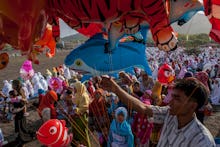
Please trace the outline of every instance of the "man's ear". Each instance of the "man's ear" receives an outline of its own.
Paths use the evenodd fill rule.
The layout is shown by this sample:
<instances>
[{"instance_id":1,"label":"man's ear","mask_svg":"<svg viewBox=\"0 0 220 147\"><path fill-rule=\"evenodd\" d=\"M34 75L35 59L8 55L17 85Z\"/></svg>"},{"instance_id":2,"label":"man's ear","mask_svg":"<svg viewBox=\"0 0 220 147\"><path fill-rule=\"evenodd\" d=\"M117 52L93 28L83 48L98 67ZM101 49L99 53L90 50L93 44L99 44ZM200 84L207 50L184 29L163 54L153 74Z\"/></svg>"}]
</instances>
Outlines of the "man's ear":
<instances>
[{"instance_id":1,"label":"man's ear","mask_svg":"<svg viewBox=\"0 0 220 147\"><path fill-rule=\"evenodd\" d=\"M198 103L197 102L193 102L192 100L191 105L192 110L196 111L195 110L197 109L198 105Z\"/></svg>"}]
</instances>

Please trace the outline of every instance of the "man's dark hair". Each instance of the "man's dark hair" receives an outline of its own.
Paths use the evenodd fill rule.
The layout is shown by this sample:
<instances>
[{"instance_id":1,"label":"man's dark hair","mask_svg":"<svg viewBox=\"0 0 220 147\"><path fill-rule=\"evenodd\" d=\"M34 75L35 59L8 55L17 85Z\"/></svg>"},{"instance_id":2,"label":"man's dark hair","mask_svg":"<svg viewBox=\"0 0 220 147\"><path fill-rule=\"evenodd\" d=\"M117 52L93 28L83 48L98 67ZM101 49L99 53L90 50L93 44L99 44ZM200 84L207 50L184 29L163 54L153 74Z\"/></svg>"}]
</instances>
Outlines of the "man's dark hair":
<instances>
[{"instance_id":1,"label":"man's dark hair","mask_svg":"<svg viewBox=\"0 0 220 147\"><path fill-rule=\"evenodd\" d=\"M187 78L179 81L175 84L174 89L176 89L180 90L184 92L186 96L190 97L190 100L197 102L198 106L197 105L197 110L199 109L207 102L209 93L208 92L207 88L199 81L197 79L193 78L189 77L191 78Z\"/></svg>"}]
</instances>

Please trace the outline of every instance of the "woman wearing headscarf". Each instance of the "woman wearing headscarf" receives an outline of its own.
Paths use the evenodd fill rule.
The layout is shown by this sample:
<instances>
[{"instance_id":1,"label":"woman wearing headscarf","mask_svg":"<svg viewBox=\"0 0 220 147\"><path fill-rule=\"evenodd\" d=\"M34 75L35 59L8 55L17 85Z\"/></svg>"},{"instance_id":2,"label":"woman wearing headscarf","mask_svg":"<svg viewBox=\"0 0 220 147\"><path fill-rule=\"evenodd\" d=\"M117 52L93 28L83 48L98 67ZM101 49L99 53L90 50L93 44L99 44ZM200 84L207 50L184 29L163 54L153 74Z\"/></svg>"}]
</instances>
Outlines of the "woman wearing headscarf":
<instances>
[{"instance_id":1,"label":"woman wearing headscarf","mask_svg":"<svg viewBox=\"0 0 220 147\"><path fill-rule=\"evenodd\" d=\"M110 121L108 117L104 92L102 89L99 89L95 91L93 95L93 100L91 104L89 106L89 115L91 119L89 122L94 129L101 134L102 134L102 142L100 139L100 144L104 145L107 141L107 136L109 136L105 133L106 131L104 130L108 130Z\"/></svg>"},{"instance_id":2,"label":"woman wearing headscarf","mask_svg":"<svg viewBox=\"0 0 220 147\"><path fill-rule=\"evenodd\" d=\"M18 96L21 96L24 103L25 103L24 109L23 112L24 110L24 115L26 116L29 114L26 112L27 110L26 106L28 101L27 102L27 97L28 97L25 92L25 91L22 87L22 85L20 81L18 80L13 80L12 82L12 86L13 90L15 90L17 92Z\"/></svg>"},{"instance_id":3,"label":"woman wearing headscarf","mask_svg":"<svg viewBox=\"0 0 220 147\"><path fill-rule=\"evenodd\" d=\"M42 116L43 121L45 122L50 119L55 119L57 118L57 114L56 109L54 105L54 104L58 99L58 97L55 91L51 90L47 92L45 96L41 99L40 104L38 108L38 111L41 118Z\"/></svg>"},{"instance_id":4,"label":"woman wearing headscarf","mask_svg":"<svg viewBox=\"0 0 220 147\"><path fill-rule=\"evenodd\" d=\"M204 84L209 94L210 94L209 82L209 78L208 74L204 71L199 71L201 72L197 72L195 75L195 78L199 80L202 84ZM203 107L199 109L196 113L196 115L198 119L198 121L199 119L201 123L203 123L205 115L205 113L204 113L206 108L205 107L208 103L208 99L207 101Z\"/></svg>"},{"instance_id":5,"label":"woman wearing headscarf","mask_svg":"<svg viewBox=\"0 0 220 147\"><path fill-rule=\"evenodd\" d=\"M213 89L211 97L211 100L213 104L220 104L220 78L216 78L214 81L213 85Z\"/></svg>"},{"instance_id":6,"label":"woman wearing headscarf","mask_svg":"<svg viewBox=\"0 0 220 147\"><path fill-rule=\"evenodd\" d=\"M90 145L90 143L88 133L88 120L87 113L88 115L89 104L90 98L85 85L83 84L79 81L75 82L77 83L74 83L75 94L75 98L73 99L73 103L76 105L75 112L74 120L78 126L75 127L73 127L73 132L77 132L75 133L74 134L74 140L78 142L80 144L82 144L89 147ZM80 130L75 129L78 127L79 127Z\"/></svg>"},{"instance_id":7,"label":"woman wearing headscarf","mask_svg":"<svg viewBox=\"0 0 220 147\"><path fill-rule=\"evenodd\" d=\"M137 112L137 113L134 117L134 121L132 125L132 129L135 136L136 137L135 141L138 146L139 147L148 147L150 142L149 143L151 133L153 129L153 123L149 122L147 118L143 115ZM142 97L140 99L143 103L147 105L151 105L152 101L152 96L151 98L152 92L151 90L146 90L146 91Z\"/></svg>"},{"instance_id":8,"label":"woman wearing headscarf","mask_svg":"<svg viewBox=\"0 0 220 147\"><path fill-rule=\"evenodd\" d=\"M110 126L109 136L108 141L108 147L133 147L134 145L134 137L132 133L131 127L127 121L126 122L127 114L127 110L123 107L119 107L118 109L117 107L115 114L115 118L112 122Z\"/></svg>"}]
</instances>

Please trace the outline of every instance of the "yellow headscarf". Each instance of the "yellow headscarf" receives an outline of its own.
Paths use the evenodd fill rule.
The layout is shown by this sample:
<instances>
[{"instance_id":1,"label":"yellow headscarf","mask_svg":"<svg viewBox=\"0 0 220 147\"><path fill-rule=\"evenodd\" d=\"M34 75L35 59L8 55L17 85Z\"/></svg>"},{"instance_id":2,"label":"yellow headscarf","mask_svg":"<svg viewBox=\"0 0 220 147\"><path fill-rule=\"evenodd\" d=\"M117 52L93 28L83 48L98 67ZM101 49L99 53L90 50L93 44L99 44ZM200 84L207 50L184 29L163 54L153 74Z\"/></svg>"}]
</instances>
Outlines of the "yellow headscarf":
<instances>
[{"instance_id":1,"label":"yellow headscarf","mask_svg":"<svg viewBox=\"0 0 220 147\"><path fill-rule=\"evenodd\" d=\"M74 82L74 86L76 89L75 97L74 102L76 104L77 110L76 108L77 112L78 113L82 114L85 113L87 110L88 112L89 103L90 99L87 91L86 86L79 81L78 80L75 84Z\"/></svg>"}]
</instances>

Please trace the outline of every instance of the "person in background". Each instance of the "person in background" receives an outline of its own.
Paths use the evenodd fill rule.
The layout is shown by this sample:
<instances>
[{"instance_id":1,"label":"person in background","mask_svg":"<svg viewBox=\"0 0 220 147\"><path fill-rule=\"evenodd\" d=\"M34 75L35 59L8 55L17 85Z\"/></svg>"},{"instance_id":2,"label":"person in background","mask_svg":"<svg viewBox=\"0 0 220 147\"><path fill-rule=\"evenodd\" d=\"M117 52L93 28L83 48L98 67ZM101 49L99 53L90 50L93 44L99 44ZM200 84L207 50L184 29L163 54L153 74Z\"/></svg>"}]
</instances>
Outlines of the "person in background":
<instances>
[{"instance_id":1,"label":"person in background","mask_svg":"<svg viewBox=\"0 0 220 147\"><path fill-rule=\"evenodd\" d=\"M112 122L110 126L108 141L108 147L133 147L134 145L134 137L132 133L131 127L127 121L126 122L127 116L127 110L123 107L119 107L118 109L117 107L115 114L115 118Z\"/></svg>"},{"instance_id":2,"label":"person in background","mask_svg":"<svg viewBox=\"0 0 220 147\"><path fill-rule=\"evenodd\" d=\"M74 86L75 92L75 97L73 100L73 102L76 106L75 110L75 114L73 118L76 123L79 127L80 128L80 132L73 127L73 132L77 132L75 133L74 134L74 138L73 136L74 141L78 142L79 145L90 146L90 141L88 131L88 114L90 98L85 85L79 81L78 81L76 82L75 82L73 86Z\"/></svg>"},{"instance_id":3,"label":"person in background","mask_svg":"<svg viewBox=\"0 0 220 147\"><path fill-rule=\"evenodd\" d=\"M142 92L144 92L149 89L152 89L154 85L154 82L152 78L148 76L146 72L145 71L141 71L141 77L138 79L140 83L140 87Z\"/></svg>"},{"instance_id":4,"label":"person in background","mask_svg":"<svg viewBox=\"0 0 220 147\"><path fill-rule=\"evenodd\" d=\"M13 116L12 111L13 107L13 103L18 103L20 101L21 97L15 96L17 95L15 90L11 90L10 92L9 90L9 97L10 99L8 103L8 108L9 110L7 114L7 120L9 121L13 120Z\"/></svg>"},{"instance_id":5,"label":"person in background","mask_svg":"<svg viewBox=\"0 0 220 147\"><path fill-rule=\"evenodd\" d=\"M93 97L94 91L95 93L95 88L92 81L90 81L89 80L87 89L91 96Z\"/></svg>"},{"instance_id":6,"label":"person in background","mask_svg":"<svg viewBox=\"0 0 220 147\"><path fill-rule=\"evenodd\" d=\"M150 143L150 136L153 129L153 123L150 123L146 117L140 113L137 113L134 117L134 121L132 125L132 129L135 136L135 142L138 147L149 147ZM152 91L147 89L145 93L140 99L143 103L147 105L151 105L152 100L151 97Z\"/></svg>"},{"instance_id":7,"label":"person in background","mask_svg":"<svg viewBox=\"0 0 220 147\"><path fill-rule=\"evenodd\" d=\"M97 89L99 90L96 90L93 96L94 97L92 102L90 103L89 108L89 115L91 119L90 119L89 123L91 127L91 128L95 128L93 129L101 134L102 134L102 138L103 138L102 142L99 143L104 144L106 144L107 140L107 136L105 136L105 130L109 128L110 122L109 118L108 117L107 111L105 98L104 91L101 89Z\"/></svg>"},{"instance_id":8,"label":"person in background","mask_svg":"<svg viewBox=\"0 0 220 147\"><path fill-rule=\"evenodd\" d=\"M35 132L34 131L27 128L26 117L24 114L24 112L26 101L23 100L25 99L21 99L18 101L13 102L13 108L11 108L11 112L15 115L14 119L15 133L19 134L18 135L16 139L19 143L18 142L18 146L21 145L21 146L25 143L30 141L33 140L34 136L35 136Z\"/></svg>"},{"instance_id":9,"label":"person in background","mask_svg":"<svg viewBox=\"0 0 220 147\"><path fill-rule=\"evenodd\" d=\"M133 88L133 95L139 99L142 95L143 96L144 93L140 90L140 84L137 80L135 83L134 81Z\"/></svg>"},{"instance_id":10,"label":"person in background","mask_svg":"<svg viewBox=\"0 0 220 147\"><path fill-rule=\"evenodd\" d=\"M41 99L38 109L38 112L43 121L44 122L45 122L50 119L55 119L57 118L57 114L56 109L54 103L55 105L55 103L58 99L58 97L55 91L51 90L47 92L45 96Z\"/></svg>"},{"instance_id":11,"label":"person in background","mask_svg":"<svg viewBox=\"0 0 220 147\"><path fill-rule=\"evenodd\" d=\"M19 97L20 96L21 96L24 103L25 103L24 109L23 112L24 110L24 115L27 116L30 114L28 113L27 112L27 102L28 104L27 97L28 97L25 92L25 91L22 87L22 85L20 81L18 80L13 80L12 82L12 86L13 90L15 90Z\"/></svg>"},{"instance_id":12,"label":"person in background","mask_svg":"<svg viewBox=\"0 0 220 147\"><path fill-rule=\"evenodd\" d=\"M9 91L13 90L12 89L12 87L11 83L6 80L4 80L3 83L4 84L2 90L2 92L5 96L9 97Z\"/></svg>"},{"instance_id":13,"label":"person in background","mask_svg":"<svg viewBox=\"0 0 220 147\"><path fill-rule=\"evenodd\" d=\"M209 82L209 77L207 73L204 71L199 71L201 72L198 72L195 74L195 78L199 80L207 89L209 94L210 94L210 90L211 91L209 87L208 80ZM196 113L196 115L198 119L199 120L200 120L202 124L204 124L204 120L205 114L206 105L208 104L208 99L207 99L204 105L199 109L198 110Z\"/></svg>"}]
</instances>

